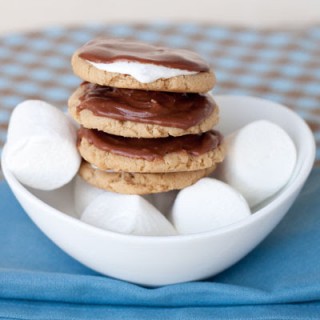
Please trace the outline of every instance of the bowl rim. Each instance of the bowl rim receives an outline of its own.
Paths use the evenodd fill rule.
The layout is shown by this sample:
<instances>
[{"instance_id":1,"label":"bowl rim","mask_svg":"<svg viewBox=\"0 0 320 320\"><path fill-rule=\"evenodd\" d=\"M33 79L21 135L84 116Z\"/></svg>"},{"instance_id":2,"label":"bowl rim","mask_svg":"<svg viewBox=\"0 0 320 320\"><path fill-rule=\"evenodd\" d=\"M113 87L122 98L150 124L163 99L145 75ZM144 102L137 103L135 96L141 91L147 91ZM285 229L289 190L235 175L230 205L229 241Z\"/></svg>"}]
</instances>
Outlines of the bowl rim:
<instances>
[{"instance_id":1,"label":"bowl rim","mask_svg":"<svg viewBox=\"0 0 320 320\"><path fill-rule=\"evenodd\" d=\"M128 240L132 242L145 242L147 239L149 243L180 242L210 238L225 233L229 233L236 229L240 229L253 222L261 219L270 212L274 210L277 206L284 202L296 191L302 186L313 168L316 150L315 140L312 131L306 123L297 113L285 106L279 103L265 99L251 96L239 95L215 95L215 99L226 99L230 98L241 99L248 99L258 103L265 102L272 104L276 107L282 109L296 119L299 124L299 129L304 131L306 149L308 153L304 155L304 160L300 168L294 168L298 170L293 178L273 199L264 206L246 218L226 226L213 230L200 233L190 234L181 234L169 236L148 236L124 234L98 228L88 224L75 217L69 215L51 206L37 197L14 177L14 176L7 168L5 160L5 155L6 145L4 146L1 157L1 162L3 174L14 194L16 189L22 195L29 198L29 201L33 202L52 214L58 215L60 219L73 223L79 228L96 234L102 237L109 237L123 241Z\"/></svg>"}]
</instances>

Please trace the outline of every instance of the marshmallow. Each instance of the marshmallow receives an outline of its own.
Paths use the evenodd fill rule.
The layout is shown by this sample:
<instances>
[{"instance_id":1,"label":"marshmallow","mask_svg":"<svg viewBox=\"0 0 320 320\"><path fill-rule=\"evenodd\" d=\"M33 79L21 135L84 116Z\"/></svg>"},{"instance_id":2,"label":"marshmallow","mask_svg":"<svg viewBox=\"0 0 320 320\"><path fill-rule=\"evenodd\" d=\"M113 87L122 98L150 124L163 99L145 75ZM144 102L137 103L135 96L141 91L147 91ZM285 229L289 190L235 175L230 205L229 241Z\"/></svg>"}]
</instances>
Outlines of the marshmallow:
<instances>
[{"instance_id":1,"label":"marshmallow","mask_svg":"<svg viewBox=\"0 0 320 320\"><path fill-rule=\"evenodd\" d=\"M154 207L141 196L133 195L126 195L109 192L105 192L93 200L86 208L81 216L81 220L96 227L107 230L127 234L149 236L167 236L176 235L176 231L167 219Z\"/></svg>"},{"instance_id":2,"label":"marshmallow","mask_svg":"<svg viewBox=\"0 0 320 320\"><path fill-rule=\"evenodd\" d=\"M84 211L89 204L96 198L100 195L107 192L103 190L95 187L88 183L80 177L78 175L75 179L74 186L74 204L75 212L79 215L77 216L81 216Z\"/></svg>"},{"instance_id":3,"label":"marshmallow","mask_svg":"<svg viewBox=\"0 0 320 320\"><path fill-rule=\"evenodd\" d=\"M251 214L247 203L240 193L239 193L228 185L218 180L210 178L203 178L195 184L184 189L179 192L175 201L169 218L178 232L182 234L191 234L211 231L229 225L247 217Z\"/></svg>"},{"instance_id":4,"label":"marshmallow","mask_svg":"<svg viewBox=\"0 0 320 320\"><path fill-rule=\"evenodd\" d=\"M76 129L67 116L61 111L45 102L37 100L27 100L18 105L14 110L10 119L5 156L5 160L8 167L20 182L37 189L48 190L56 189L70 182L79 169L81 158L77 150L76 141Z\"/></svg>"},{"instance_id":5,"label":"marshmallow","mask_svg":"<svg viewBox=\"0 0 320 320\"><path fill-rule=\"evenodd\" d=\"M293 172L296 162L296 149L294 144L290 137L282 128L275 124L265 120L258 120L247 125L238 131L228 136L225 140L227 147L226 157L219 169L218 178L224 181L236 189L245 197L251 208L273 195L283 187L289 180Z\"/></svg>"},{"instance_id":6,"label":"marshmallow","mask_svg":"<svg viewBox=\"0 0 320 320\"><path fill-rule=\"evenodd\" d=\"M166 67L153 64L146 64L137 62L119 61L111 63L98 63L87 60L85 60L96 68L104 71L123 74L127 74L131 76L137 80L142 83L150 83L162 78L166 79L169 78L184 75L190 75L197 74L198 72Z\"/></svg>"}]
</instances>

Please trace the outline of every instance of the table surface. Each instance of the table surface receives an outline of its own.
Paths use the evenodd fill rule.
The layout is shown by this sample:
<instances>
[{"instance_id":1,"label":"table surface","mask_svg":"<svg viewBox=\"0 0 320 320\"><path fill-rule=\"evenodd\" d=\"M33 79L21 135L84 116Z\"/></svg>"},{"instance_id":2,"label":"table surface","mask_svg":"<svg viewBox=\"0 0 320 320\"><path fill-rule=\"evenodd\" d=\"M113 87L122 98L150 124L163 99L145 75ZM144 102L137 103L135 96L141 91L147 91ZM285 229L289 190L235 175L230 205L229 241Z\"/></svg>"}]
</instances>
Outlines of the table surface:
<instances>
[{"instance_id":1,"label":"table surface","mask_svg":"<svg viewBox=\"0 0 320 320\"><path fill-rule=\"evenodd\" d=\"M320 85L320 25L298 30L261 30L246 28L225 27L192 23L173 24L160 22L151 24L91 24L73 28L53 27L35 32L12 34L0 37L0 151L6 139L6 132L11 111L20 102L26 99L42 99L65 110L68 98L81 81L73 75L70 64L70 58L75 49L94 37L101 36L109 36L133 39L174 47L187 48L198 52L212 65L217 77L217 84L212 94L249 95L270 99L283 104L294 110L306 120L314 132L317 145L317 166L320 162Z\"/></svg>"}]
</instances>

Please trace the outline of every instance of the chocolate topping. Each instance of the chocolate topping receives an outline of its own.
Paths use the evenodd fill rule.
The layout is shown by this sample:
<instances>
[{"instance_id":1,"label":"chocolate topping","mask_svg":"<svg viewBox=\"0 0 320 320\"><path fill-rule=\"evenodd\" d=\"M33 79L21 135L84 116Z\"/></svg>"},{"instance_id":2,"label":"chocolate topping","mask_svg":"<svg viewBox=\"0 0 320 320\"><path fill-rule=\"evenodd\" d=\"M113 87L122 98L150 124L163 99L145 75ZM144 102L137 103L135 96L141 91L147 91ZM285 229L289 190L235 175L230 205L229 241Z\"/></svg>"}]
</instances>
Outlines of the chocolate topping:
<instances>
[{"instance_id":1,"label":"chocolate topping","mask_svg":"<svg viewBox=\"0 0 320 320\"><path fill-rule=\"evenodd\" d=\"M149 91L117 88L102 86L85 82L82 85L83 94L79 97L80 103L77 108L80 111L84 109L90 110L96 116L106 117L122 121L126 120L143 123L154 124L169 127L174 127L183 129L187 129L202 122L212 113L215 107L215 103L209 94L204 95L193 93L180 93Z\"/></svg>"},{"instance_id":2,"label":"chocolate topping","mask_svg":"<svg viewBox=\"0 0 320 320\"><path fill-rule=\"evenodd\" d=\"M88 140L89 143L92 144L99 149L115 154L132 158L144 159L150 161L159 158L163 158L166 154L176 152L185 152L190 155L198 156L214 149L220 144L222 137L217 131L209 131L200 135L187 135L179 137L172 137L155 139L127 138L108 134L104 132L92 129L81 127L78 132L78 143L80 143L83 137Z\"/></svg>"},{"instance_id":3,"label":"chocolate topping","mask_svg":"<svg viewBox=\"0 0 320 320\"><path fill-rule=\"evenodd\" d=\"M111 63L117 61L122 61L137 62L149 64L153 64L173 68L198 72L208 72L210 69L208 64L197 54L188 50L178 49L173 49L155 46L154 45L119 39L104 38L93 40L81 47L78 52L79 57L92 62L101 63Z\"/></svg>"}]
</instances>

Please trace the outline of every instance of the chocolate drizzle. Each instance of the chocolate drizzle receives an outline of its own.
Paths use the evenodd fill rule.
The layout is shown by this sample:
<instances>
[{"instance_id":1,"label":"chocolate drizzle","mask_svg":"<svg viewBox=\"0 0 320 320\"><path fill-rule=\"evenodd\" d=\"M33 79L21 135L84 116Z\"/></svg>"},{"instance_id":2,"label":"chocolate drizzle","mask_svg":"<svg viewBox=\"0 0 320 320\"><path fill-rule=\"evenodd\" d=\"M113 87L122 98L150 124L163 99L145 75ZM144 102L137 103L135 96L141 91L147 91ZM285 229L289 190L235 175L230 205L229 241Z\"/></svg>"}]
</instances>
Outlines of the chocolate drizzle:
<instances>
[{"instance_id":1,"label":"chocolate drizzle","mask_svg":"<svg viewBox=\"0 0 320 320\"><path fill-rule=\"evenodd\" d=\"M95 115L101 117L106 117L122 121L129 120L129 121L159 125L169 127L175 127L183 129L187 129L204 121L213 111L215 107L215 103L209 94L183 93L164 92L152 91L125 89L102 86L85 82L81 87L83 92L79 99L78 111L86 109L91 111Z\"/></svg>"},{"instance_id":2,"label":"chocolate drizzle","mask_svg":"<svg viewBox=\"0 0 320 320\"><path fill-rule=\"evenodd\" d=\"M93 62L100 63L110 63L118 61L122 61L135 62L158 65L170 68L199 72L208 72L210 69L208 64L197 54L188 50L167 48L155 46L150 44L142 43L120 39L103 38L101 39L96 39L89 42L79 49L78 54L80 58Z\"/></svg>"},{"instance_id":3,"label":"chocolate drizzle","mask_svg":"<svg viewBox=\"0 0 320 320\"><path fill-rule=\"evenodd\" d=\"M175 152L185 152L190 155L197 156L208 152L215 149L221 142L222 136L216 131L209 131L205 133L197 135L187 135L179 137L172 137L155 139L127 138L108 134L104 132L92 129L81 127L78 132L78 143L81 143L81 139L84 138L91 144L101 150L115 154L131 158L146 159L144 160L152 161L156 159L162 158L167 154Z\"/></svg>"}]
</instances>

